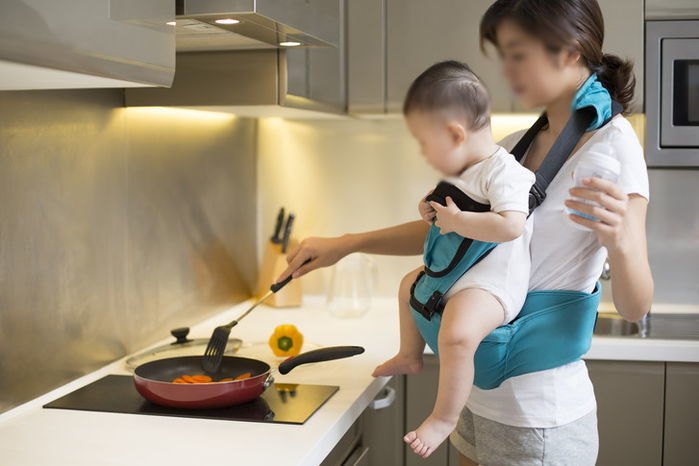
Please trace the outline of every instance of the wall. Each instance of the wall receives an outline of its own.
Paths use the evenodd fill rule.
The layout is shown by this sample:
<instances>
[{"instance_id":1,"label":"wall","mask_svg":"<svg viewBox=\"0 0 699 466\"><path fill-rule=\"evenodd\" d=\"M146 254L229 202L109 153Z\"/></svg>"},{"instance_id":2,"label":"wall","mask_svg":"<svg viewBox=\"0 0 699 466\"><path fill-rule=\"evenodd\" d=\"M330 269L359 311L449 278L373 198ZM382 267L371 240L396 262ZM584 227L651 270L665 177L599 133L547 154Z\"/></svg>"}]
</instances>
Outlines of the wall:
<instances>
[{"instance_id":1,"label":"wall","mask_svg":"<svg viewBox=\"0 0 699 466\"><path fill-rule=\"evenodd\" d=\"M376 229L418 219L416 203L436 182L438 175L420 156L417 143L413 140L400 117L373 120L352 119L340 120L291 121L276 119L261 119L259 135L259 202L261 242L271 234L277 209L282 205L295 211L298 215L294 234L300 239L309 236L331 236ZM659 306L668 304L679 305L678 309L699 303L699 289L694 282L699 273L699 222L697 170L650 170L651 198L648 215L649 254L656 284L655 302ZM409 269L420 265L420 257L399 257L373 256L380 271L376 291L379 295L394 296L401 278ZM533 115L494 115L493 130L496 140L533 122ZM330 277L330 269L321 269L302 278L305 292L324 294ZM644 134L644 115L633 115L628 118L639 136ZM603 300L611 300L610 282L603 282Z\"/></svg>"},{"instance_id":2,"label":"wall","mask_svg":"<svg viewBox=\"0 0 699 466\"><path fill-rule=\"evenodd\" d=\"M168 329L193 323L217 310L247 298L254 283L256 269L254 196L256 191L255 143L256 121L220 114L158 109L123 109L123 90L0 92L0 355L0 412L166 336Z\"/></svg>"},{"instance_id":3,"label":"wall","mask_svg":"<svg viewBox=\"0 0 699 466\"><path fill-rule=\"evenodd\" d=\"M381 228L418 219L417 202L439 180L439 175L420 155L419 148L399 116L384 119L290 120L267 118L260 120L258 145L259 241L266 241L272 233L278 208L283 205L297 214L293 235L299 239L309 236L332 236ZM409 270L422 264L419 256L396 257L388 256L374 256L379 272L375 288L376 295L395 296L401 278ZM528 126L536 119L535 115L500 115L493 118L494 136L499 139L511 132ZM321 269L302 278L305 293L324 294L330 277L330 269Z\"/></svg>"}]
</instances>

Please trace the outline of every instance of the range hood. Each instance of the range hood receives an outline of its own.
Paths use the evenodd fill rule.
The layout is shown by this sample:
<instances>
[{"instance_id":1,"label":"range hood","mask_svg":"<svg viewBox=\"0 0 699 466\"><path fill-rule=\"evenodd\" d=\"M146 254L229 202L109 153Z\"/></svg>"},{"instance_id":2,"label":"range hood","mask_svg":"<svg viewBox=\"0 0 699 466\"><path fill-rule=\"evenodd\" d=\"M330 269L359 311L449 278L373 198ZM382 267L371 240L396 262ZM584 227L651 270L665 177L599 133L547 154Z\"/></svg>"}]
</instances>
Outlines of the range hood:
<instances>
[{"instance_id":1,"label":"range hood","mask_svg":"<svg viewBox=\"0 0 699 466\"><path fill-rule=\"evenodd\" d=\"M277 48L286 44L299 47L326 47L338 45L338 0L176 0L176 42L178 51L200 51Z\"/></svg>"},{"instance_id":2,"label":"range hood","mask_svg":"<svg viewBox=\"0 0 699 466\"><path fill-rule=\"evenodd\" d=\"M177 5L177 52L175 77L171 88L126 89L126 106L180 107L212 111L224 111L247 117L328 118L346 114L346 102L343 0L180 0ZM240 20L235 24L217 25L216 19ZM301 42L299 47L284 47L279 44L288 41ZM195 33L180 32L191 24Z\"/></svg>"}]
</instances>

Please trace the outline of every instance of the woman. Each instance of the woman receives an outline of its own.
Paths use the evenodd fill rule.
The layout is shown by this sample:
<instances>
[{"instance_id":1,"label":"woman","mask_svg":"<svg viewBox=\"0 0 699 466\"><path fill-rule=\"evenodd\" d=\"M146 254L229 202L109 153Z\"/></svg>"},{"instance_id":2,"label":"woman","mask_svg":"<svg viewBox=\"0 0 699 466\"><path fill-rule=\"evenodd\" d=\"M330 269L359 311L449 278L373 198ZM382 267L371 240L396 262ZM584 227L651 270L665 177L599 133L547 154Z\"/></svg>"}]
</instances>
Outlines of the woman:
<instances>
[{"instance_id":1,"label":"woman","mask_svg":"<svg viewBox=\"0 0 699 466\"><path fill-rule=\"evenodd\" d=\"M607 256L611 266L613 301L617 310L627 321L638 321L650 310L653 293L653 282L647 257L645 222L648 194L648 182L642 149L628 121L621 114L599 129L585 133L548 189L546 199L535 211L531 247L532 268L529 289L571 289L591 293ZM602 53L603 19L596 0L497 0L487 11L481 21L481 44L488 41L494 44L502 61L504 75L525 108L544 106L550 125L539 132L524 157L523 164L532 171L537 169L570 116L571 101L579 86L594 72L613 98L623 105L625 112L633 96L634 80L631 63L614 56ZM594 465L597 456L598 442L595 397L584 361L577 361L557 368L512 377L493 390L482 390L474 387L457 427L449 438L460 453L460 464L566 465ZM416 221L380 230L331 238L307 238L288 257L289 265L279 280L292 274L295 278L317 268L331 265L352 252L400 255L421 254L428 225L422 221ZM617 184L597 178L589 179L585 188L575 188L571 174L576 162L586 157L593 142L603 142L622 164L621 174ZM498 143L510 151L525 132L519 130ZM564 215L563 206L599 218L602 222L593 222L576 215ZM571 197L596 201L602 208L575 201ZM592 229L587 231L575 228L572 222Z\"/></svg>"}]
</instances>

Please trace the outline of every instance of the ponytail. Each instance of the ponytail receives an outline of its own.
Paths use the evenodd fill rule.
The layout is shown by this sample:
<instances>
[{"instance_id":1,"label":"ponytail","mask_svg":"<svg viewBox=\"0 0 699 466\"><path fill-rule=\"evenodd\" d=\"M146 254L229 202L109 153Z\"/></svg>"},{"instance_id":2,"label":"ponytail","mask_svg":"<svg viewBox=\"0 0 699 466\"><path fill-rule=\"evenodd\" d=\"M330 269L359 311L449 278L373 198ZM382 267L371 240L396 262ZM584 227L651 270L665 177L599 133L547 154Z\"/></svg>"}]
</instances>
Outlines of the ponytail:
<instances>
[{"instance_id":1,"label":"ponytail","mask_svg":"<svg viewBox=\"0 0 699 466\"><path fill-rule=\"evenodd\" d=\"M625 60L615 55L604 53L601 65L595 66L591 66L592 70L598 74L598 79L608 91L613 99L619 102L623 108L623 113L628 114L630 110L629 108L634 96L634 89L636 81L633 69L633 62L630 60Z\"/></svg>"}]
</instances>

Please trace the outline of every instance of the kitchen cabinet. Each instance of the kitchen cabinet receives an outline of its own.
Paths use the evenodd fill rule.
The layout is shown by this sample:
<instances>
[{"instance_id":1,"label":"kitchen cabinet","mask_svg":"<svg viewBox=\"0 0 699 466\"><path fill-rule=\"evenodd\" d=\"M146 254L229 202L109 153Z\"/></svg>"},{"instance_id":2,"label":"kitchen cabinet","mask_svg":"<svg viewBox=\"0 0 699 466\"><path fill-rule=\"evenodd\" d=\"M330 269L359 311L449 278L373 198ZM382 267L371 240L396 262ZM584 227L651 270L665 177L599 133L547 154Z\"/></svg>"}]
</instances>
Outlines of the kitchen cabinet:
<instances>
[{"instance_id":1,"label":"kitchen cabinet","mask_svg":"<svg viewBox=\"0 0 699 466\"><path fill-rule=\"evenodd\" d=\"M405 416L405 376L394 376L344 435L338 443L322 462L320 466L366 466L403 465L405 453L402 438L404 434Z\"/></svg>"},{"instance_id":2,"label":"kitchen cabinet","mask_svg":"<svg viewBox=\"0 0 699 466\"><path fill-rule=\"evenodd\" d=\"M405 394L406 376L393 376L380 395L365 412L363 416L364 445L369 449L368 456L368 464L377 466L384 465L404 465L405 452L402 438L405 433Z\"/></svg>"},{"instance_id":3,"label":"kitchen cabinet","mask_svg":"<svg viewBox=\"0 0 699 466\"><path fill-rule=\"evenodd\" d=\"M406 423L405 432L415 429L432 412L437 393L439 370L439 364L438 357L432 354L425 354L423 370L418 374L406 376L406 389L405 400ZM431 454L428 458L424 459L412 452L409 446L405 444L405 466L446 466L450 464L458 464L458 458L455 450L446 439L444 443ZM450 455L452 460L450 463Z\"/></svg>"},{"instance_id":4,"label":"kitchen cabinet","mask_svg":"<svg viewBox=\"0 0 699 466\"><path fill-rule=\"evenodd\" d=\"M636 81L633 101L631 110L635 113L643 113L644 90L644 0L598 0L603 14L605 26L605 34L603 46L603 52L613 54L633 61Z\"/></svg>"},{"instance_id":5,"label":"kitchen cabinet","mask_svg":"<svg viewBox=\"0 0 699 466\"><path fill-rule=\"evenodd\" d=\"M668 362L666 366L664 435L663 466L683 466L697 461L699 457L699 444L697 440L697 432L699 432L699 363L680 363Z\"/></svg>"},{"instance_id":6,"label":"kitchen cabinet","mask_svg":"<svg viewBox=\"0 0 699 466\"><path fill-rule=\"evenodd\" d=\"M27 0L3 3L0 18L0 90L159 86L170 86L175 72L175 28L167 24L175 18L175 2L168 0L153 0L146 2L134 0L73 0L67 8L66 3L49 0Z\"/></svg>"},{"instance_id":7,"label":"kitchen cabinet","mask_svg":"<svg viewBox=\"0 0 699 466\"><path fill-rule=\"evenodd\" d=\"M288 67L287 86L290 94L344 109L347 103L346 66L345 13L345 0L308 0L309 4L323 13L324 17L337 19L336 23L326 25L330 32L334 31L337 36L337 47L324 47L292 48L286 49Z\"/></svg>"},{"instance_id":8,"label":"kitchen cabinet","mask_svg":"<svg viewBox=\"0 0 699 466\"><path fill-rule=\"evenodd\" d=\"M607 361L587 360L586 362L597 400L597 413L600 444L597 466L613 466L631 464L638 466L657 466L662 464L663 434L663 408L665 393L665 362L627 361Z\"/></svg>"},{"instance_id":9,"label":"kitchen cabinet","mask_svg":"<svg viewBox=\"0 0 699 466\"><path fill-rule=\"evenodd\" d=\"M492 95L492 112L506 112L539 111L542 109L526 109L518 102L501 72L501 66L495 49L487 43L488 57L481 53L479 43L479 29L480 19L493 0L436 0L427 5L421 0L354 0L347 5L347 44L348 108L350 113L365 114L400 113L406 92L412 80L433 63L446 59L454 59L466 62L486 84ZM599 0L605 21L604 51L634 60L635 65L636 93L633 110L641 112L643 103L643 72L644 0Z\"/></svg>"},{"instance_id":10,"label":"kitchen cabinet","mask_svg":"<svg viewBox=\"0 0 699 466\"><path fill-rule=\"evenodd\" d=\"M489 57L483 56L479 49L478 32L480 17L492 2L488 0L474 0L466 2L459 0L441 0L430 2L429 6L418 0L354 0L348 4L347 14L348 74L348 105L350 113L368 114L397 113L401 111L403 98L412 80L428 67L438 61L446 59L456 59L466 62L486 83L493 97L493 112L508 112L512 110L513 98L506 82L499 72L499 65L495 51L491 48Z\"/></svg>"},{"instance_id":11,"label":"kitchen cabinet","mask_svg":"<svg viewBox=\"0 0 699 466\"><path fill-rule=\"evenodd\" d=\"M646 19L654 20L671 19L699 19L699 2L696 0L645 0L645 11Z\"/></svg>"},{"instance_id":12,"label":"kitchen cabinet","mask_svg":"<svg viewBox=\"0 0 699 466\"><path fill-rule=\"evenodd\" d=\"M446 59L454 59L466 62L488 87L492 98L492 112L508 112L512 110L513 96L505 80L501 75L496 52L491 48L490 57L484 57L479 48L479 27L480 19L493 0L441 0L430 2L429 7L422 0L386 0L386 104L388 112L400 112L404 97L411 82L423 71L433 63Z\"/></svg>"}]
</instances>

